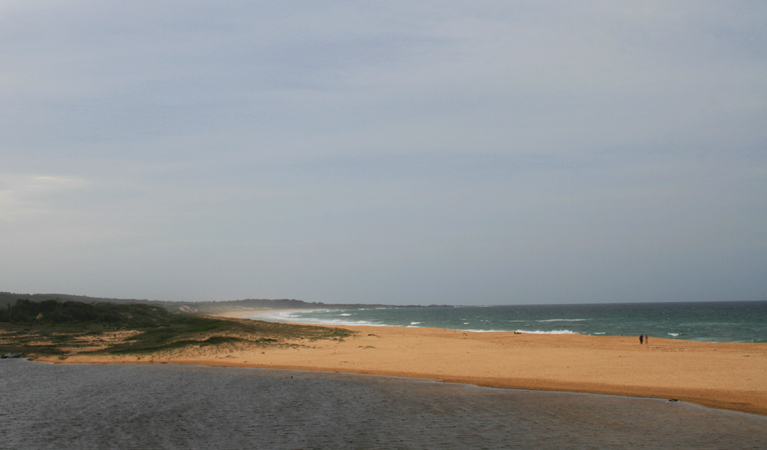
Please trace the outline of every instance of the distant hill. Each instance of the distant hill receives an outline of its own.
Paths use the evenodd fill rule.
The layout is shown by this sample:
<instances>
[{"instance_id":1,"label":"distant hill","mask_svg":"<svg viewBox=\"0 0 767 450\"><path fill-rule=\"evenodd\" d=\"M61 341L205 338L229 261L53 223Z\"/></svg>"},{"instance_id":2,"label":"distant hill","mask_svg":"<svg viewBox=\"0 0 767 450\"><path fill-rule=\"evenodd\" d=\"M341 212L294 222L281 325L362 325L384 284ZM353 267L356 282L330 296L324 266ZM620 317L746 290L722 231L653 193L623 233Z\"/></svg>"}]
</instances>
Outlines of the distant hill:
<instances>
[{"instance_id":1,"label":"distant hill","mask_svg":"<svg viewBox=\"0 0 767 450\"><path fill-rule=\"evenodd\" d=\"M80 295L58 294L24 294L5 292L0 292L0 307L4 307L9 304L13 304L17 299L23 299L35 302L41 302L46 300L73 301L88 303L101 302L125 304L130 303L146 304L161 306L171 312L182 313L180 312L193 313L212 314L220 312L253 309L334 309L393 306L391 305L369 304L328 304L320 302L308 302L292 299L248 299L228 301L214 301L192 302L137 299L124 299L89 297Z\"/></svg>"}]
</instances>

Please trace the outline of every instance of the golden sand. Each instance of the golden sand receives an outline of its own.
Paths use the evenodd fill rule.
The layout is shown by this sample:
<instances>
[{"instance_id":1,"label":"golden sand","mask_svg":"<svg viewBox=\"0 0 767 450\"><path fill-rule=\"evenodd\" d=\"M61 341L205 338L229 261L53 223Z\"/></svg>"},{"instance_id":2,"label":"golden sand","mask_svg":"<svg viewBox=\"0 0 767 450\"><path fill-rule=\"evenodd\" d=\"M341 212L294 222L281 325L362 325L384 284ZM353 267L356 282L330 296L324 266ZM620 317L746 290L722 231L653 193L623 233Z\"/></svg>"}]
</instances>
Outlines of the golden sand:
<instances>
[{"instance_id":1,"label":"golden sand","mask_svg":"<svg viewBox=\"0 0 767 450\"><path fill-rule=\"evenodd\" d=\"M73 355L63 362L82 363L136 362L162 362L340 372L423 378L505 388L565 391L676 399L706 406L767 415L767 344L709 343L651 337L649 345L640 345L637 337L517 334L512 332L494 332L478 333L429 328L375 327L351 327L344 327L356 332L355 336L341 340L295 341L290 345L222 349L200 348L150 358ZM229 317L255 313L239 311Z\"/></svg>"}]
</instances>

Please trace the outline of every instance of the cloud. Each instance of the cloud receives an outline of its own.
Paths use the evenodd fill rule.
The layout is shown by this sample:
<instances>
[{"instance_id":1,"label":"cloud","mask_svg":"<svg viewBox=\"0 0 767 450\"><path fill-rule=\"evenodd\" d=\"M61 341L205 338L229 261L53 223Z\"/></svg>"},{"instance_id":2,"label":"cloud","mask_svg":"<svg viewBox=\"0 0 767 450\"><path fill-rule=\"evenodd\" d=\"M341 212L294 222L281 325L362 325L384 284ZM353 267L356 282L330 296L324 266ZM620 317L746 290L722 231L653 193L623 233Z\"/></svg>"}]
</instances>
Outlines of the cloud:
<instances>
[{"instance_id":1,"label":"cloud","mask_svg":"<svg viewBox=\"0 0 767 450\"><path fill-rule=\"evenodd\" d=\"M95 286L107 296L186 298L288 296L317 300L448 302L567 301L719 298L730 294L740 298L767 290L760 277L738 276L765 262L764 208L767 99L767 8L759 2L645 2L638 4L591 2L290 2L201 1L1 3L0 7L0 166L4 174L0 197L6 252L26 254L24 261L0 268L8 279L26 280L26 287L58 278L60 290ZM742 253L743 262L726 266L709 261L734 261ZM66 174L48 179L38 174Z\"/></svg>"},{"instance_id":2,"label":"cloud","mask_svg":"<svg viewBox=\"0 0 767 450\"><path fill-rule=\"evenodd\" d=\"M57 208L56 201L62 197L75 191L87 188L91 184L86 180L78 177L53 175L26 175L4 174L0 176L0 217L7 221L25 217L31 215L41 215L52 214Z\"/></svg>"}]
</instances>

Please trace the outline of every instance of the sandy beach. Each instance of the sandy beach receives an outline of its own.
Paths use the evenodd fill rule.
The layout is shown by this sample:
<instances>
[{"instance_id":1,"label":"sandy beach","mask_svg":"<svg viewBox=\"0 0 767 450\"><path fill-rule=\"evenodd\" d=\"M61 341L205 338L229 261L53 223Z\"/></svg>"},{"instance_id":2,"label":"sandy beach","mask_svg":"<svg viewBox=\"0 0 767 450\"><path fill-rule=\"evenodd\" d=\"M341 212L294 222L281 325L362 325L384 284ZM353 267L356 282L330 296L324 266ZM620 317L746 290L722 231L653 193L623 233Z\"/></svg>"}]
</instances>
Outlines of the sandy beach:
<instances>
[{"instance_id":1,"label":"sandy beach","mask_svg":"<svg viewBox=\"0 0 767 450\"><path fill-rule=\"evenodd\" d=\"M649 344L640 345L637 337L534 334L499 332L477 333L431 328L371 327L343 327L357 332L353 337L339 340L300 340L276 346L258 347L186 348L180 351L148 357L125 357L73 355L63 360L48 357L51 362L83 363L173 363L328 371L431 379L503 388L564 391L675 399L710 407L767 415L767 344L709 343L650 337ZM229 313L226 317L240 317L265 311L238 311Z\"/></svg>"}]
</instances>

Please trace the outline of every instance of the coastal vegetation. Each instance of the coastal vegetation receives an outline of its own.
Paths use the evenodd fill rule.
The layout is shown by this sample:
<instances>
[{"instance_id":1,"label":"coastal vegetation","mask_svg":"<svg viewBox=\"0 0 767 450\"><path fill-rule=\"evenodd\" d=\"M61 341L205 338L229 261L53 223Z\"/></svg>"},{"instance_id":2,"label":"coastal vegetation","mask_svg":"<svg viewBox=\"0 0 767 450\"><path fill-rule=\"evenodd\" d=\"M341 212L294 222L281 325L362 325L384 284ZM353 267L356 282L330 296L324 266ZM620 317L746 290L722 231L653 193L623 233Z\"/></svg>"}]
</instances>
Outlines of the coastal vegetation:
<instances>
[{"instance_id":1,"label":"coastal vegetation","mask_svg":"<svg viewBox=\"0 0 767 450\"><path fill-rule=\"evenodd\" d=\"M64 355L72 353L121 354L147 354L176 350L191 346L265 346L284 345L297 340L342 339L352 334L348 330L324 327L284 324L253 320L230 319L196 314L172 313L159 306L144 304L122 304L102 302L89 303L74 301L61 301L53 299L36 302L24 298L0 308L0 353L20 353L36 355Z\"/></svg>"},{"instance_id":2,"label":"coastal vegetation","mask_svg":"<svg viewBox=\"0 0 767 450\"><path fill-rule=\"evenodd\" d=\"M293 299L252 299L192 302L188 301L173 301L138 299L127 299L92 297L80 295L62 294L31 294L4 292L0 292L0 308L13 303L20 299L41 302L52 299L62 302L71 301L86 303L133 304L142 304L161 307L172 313L182 313L215 314L240 310L265 309L276 309L285 310L294 309L299 310L337 308L354 308L388 306L375 304L327 304L320 302L309 302ZM402 305L398 307L414 307Z\"/></svg>"}]
</instances>

